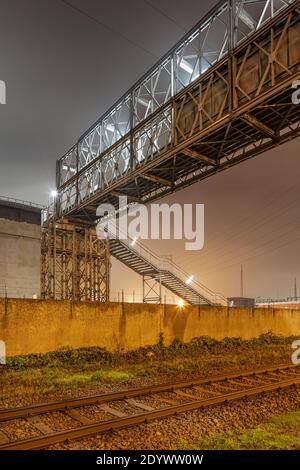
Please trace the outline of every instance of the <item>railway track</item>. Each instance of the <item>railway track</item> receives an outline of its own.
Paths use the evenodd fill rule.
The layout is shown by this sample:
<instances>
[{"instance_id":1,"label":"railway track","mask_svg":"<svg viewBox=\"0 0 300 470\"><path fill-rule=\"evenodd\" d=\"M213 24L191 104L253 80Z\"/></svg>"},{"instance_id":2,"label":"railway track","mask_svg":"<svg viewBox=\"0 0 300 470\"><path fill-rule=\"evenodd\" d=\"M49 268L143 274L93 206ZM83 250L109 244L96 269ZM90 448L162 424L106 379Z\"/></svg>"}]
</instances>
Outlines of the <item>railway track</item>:
<instances>
[{"instance_id":1,"label":"railway track","mask_svg":"<svg viewBox=\"0 0 300 470\"><path fill-rule=\"evenodd\" d=\"M190 411L257 395L271 391L300 385L300 367L288 365L274 368L208 378L198 378L188 381L149 386L122 391L35 405L10 409L0 409L0 450L28 450L45 448L66 441L77 440L81 438L144 423ZM18 438L20 430L29 436L22 439Z\"/></svg>"}]
</instances>

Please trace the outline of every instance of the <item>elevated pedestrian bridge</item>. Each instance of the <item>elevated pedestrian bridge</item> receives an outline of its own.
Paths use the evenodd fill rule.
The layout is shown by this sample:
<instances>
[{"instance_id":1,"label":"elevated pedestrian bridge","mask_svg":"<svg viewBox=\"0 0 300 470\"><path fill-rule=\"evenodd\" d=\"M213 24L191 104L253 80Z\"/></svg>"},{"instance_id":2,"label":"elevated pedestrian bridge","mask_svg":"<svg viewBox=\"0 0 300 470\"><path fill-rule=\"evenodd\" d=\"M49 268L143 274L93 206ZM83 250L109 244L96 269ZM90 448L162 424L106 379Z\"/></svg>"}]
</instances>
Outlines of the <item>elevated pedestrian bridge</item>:
<instances>
[{"instance_id":1,"label":"elevated pedestrian bridge","mask_svg":"<svg viewBox=\"0 0 300 470\"><path fill-rule=\"evenodd\" d=\"M203 19L170 51L76 142L73 148L57 162L57 193L56 210L59 217L66 216L71 220L94 224L97 206L102 202L110 202L117 207L119 195L126 195L129 201L147 203L216 173L296 137L299 133L300 106L292 103L293 83L300 78L300 19L299 0L227 0L221 2Z\"/></svg>"}]
</instances>

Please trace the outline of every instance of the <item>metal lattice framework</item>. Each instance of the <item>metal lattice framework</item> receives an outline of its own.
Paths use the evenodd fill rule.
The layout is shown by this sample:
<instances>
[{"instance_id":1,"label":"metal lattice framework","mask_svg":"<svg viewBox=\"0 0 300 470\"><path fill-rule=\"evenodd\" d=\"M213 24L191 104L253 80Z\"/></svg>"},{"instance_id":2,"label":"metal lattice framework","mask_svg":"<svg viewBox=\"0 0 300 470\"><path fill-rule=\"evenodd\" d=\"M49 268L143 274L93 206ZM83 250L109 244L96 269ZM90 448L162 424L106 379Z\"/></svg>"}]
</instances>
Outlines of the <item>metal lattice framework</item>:
<instances>
[{"instance_id":1,"label":"metal lattice framework","mask_svg":"<svg viewBox=\"0 0 300 470\"><path fill-rule=\"evenodd\" d=\"M291 100L293 81L300 78L300 25L299 0L227 0L220 3L111 109L99 120L57 164L57 213L60 217L67 216L69 220L94 224L96 209L101 202L110 202L117 205L119 195L127 195L129 202L148 202L209 176L293 138L299 134L300 109Z\"/></svg>"},{"instance_id":2,"label":"metal lattice framework","mask_svg":"<svg viewBox=\"0 0 300 470\"><path fill-rule=\"evenodd\" d=\"M109 274L110 270L108 245L106 241L101 240L97 237L95 229L91 228L85 228L66 223L55 223L52 218L42 231L41 283L42 287L41 297L45 299L89 301L109 301Z\"/></svg>"},{"instance_id":3,"label":"metal lattice framework","mask_svg":"<svg viewBox=\"0 0 300 470\"><path fill-rule=\"evenodd\" d=\"M143 303L161 303L162 301L161 277L155 273L152 275L144 275L143 278Z\"/></svg>"}]
</instances>

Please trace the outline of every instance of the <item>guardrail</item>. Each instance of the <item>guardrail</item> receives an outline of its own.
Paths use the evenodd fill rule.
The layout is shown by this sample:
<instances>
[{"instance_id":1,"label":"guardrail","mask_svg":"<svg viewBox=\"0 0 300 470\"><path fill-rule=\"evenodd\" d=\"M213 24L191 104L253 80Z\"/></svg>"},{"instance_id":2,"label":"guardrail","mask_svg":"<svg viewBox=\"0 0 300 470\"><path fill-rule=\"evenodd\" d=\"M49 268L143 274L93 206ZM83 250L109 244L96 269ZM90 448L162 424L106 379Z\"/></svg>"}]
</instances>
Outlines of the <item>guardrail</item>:
<instances>
[{"instance_id":1,"label":"guardrail","mask_svg":"<svg viewBox=\"0 0 300 470\"><path fill-rule=\"evenodd\" d=\"M0 195L0 202L2 201L6 202L10 202L27 206L34 208L37 208L43 210L45 209L45 206L35 203L19 199Z\"/></svg>"}]
</instances>

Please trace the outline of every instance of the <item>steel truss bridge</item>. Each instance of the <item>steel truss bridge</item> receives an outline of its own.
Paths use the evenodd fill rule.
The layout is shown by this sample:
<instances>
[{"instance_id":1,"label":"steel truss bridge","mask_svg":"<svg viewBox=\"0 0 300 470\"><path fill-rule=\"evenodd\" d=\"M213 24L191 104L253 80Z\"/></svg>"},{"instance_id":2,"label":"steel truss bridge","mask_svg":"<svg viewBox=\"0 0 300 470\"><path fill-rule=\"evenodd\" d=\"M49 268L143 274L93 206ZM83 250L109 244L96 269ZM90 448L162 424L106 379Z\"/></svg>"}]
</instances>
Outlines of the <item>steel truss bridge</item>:
<instances>
[{"instance_id":1,"label":"steel truss bridge","mask_svg":"<svg viewBox=\"0 0 300 470\"><path fill-rule=\"evenodd\" d=\"M102 203L111 203L117 208L120 196L126 196L131 203L148 203L210 176L295 138L300 134L300 105L292 104L293 83L300 78L300 0L226 0L221 2L204 18L106 113L78 141L57 163L57 195L55 213L56 220L68 219L68 223L91 227L95 225L97 207Z\"/></svg>"}]
</instances>

